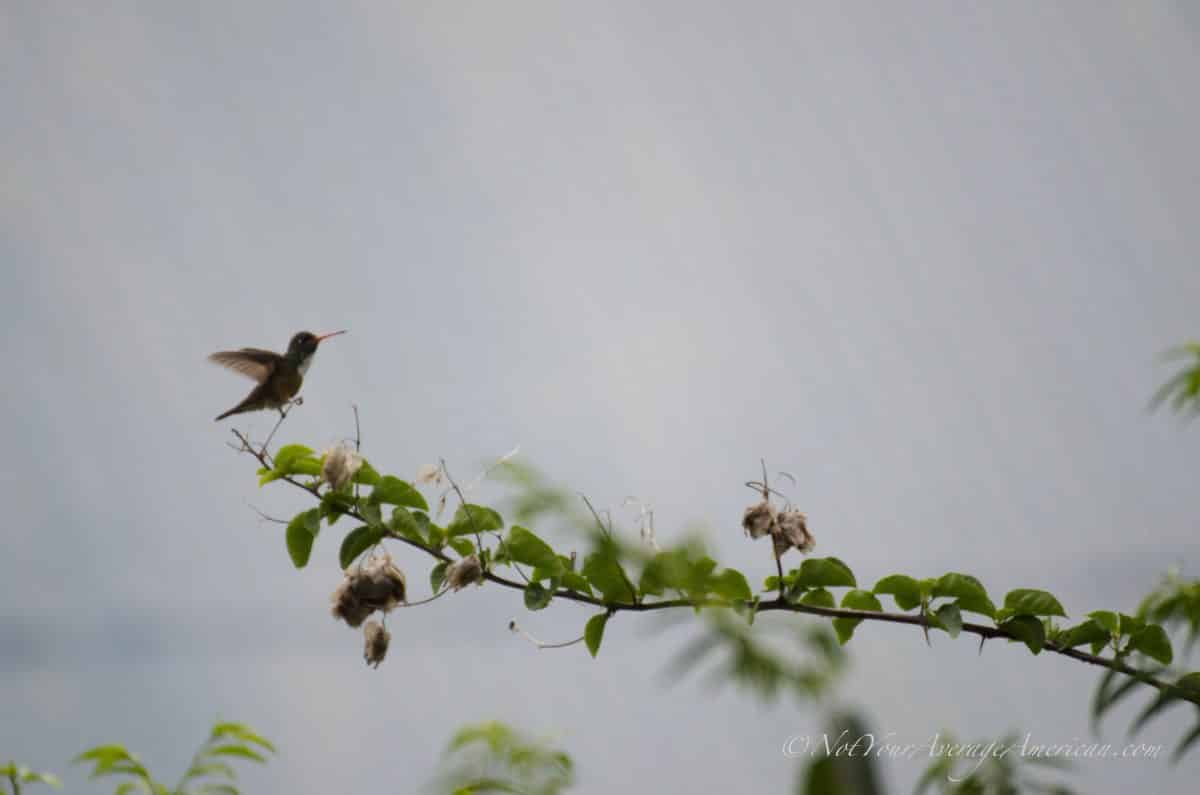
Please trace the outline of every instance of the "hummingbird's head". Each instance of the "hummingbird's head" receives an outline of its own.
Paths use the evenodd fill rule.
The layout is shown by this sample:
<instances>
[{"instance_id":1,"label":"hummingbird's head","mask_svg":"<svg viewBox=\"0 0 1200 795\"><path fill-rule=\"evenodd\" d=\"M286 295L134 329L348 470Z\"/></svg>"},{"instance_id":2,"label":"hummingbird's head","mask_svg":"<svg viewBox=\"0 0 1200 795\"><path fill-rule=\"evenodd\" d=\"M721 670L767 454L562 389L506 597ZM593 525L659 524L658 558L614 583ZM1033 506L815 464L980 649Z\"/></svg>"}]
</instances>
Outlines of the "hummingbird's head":
<instances>
[{"instance_id":1,"label":"hummingbird's head","mask_svg":"<svg viewBox=\"0 0 1200 795\"><path fill-rule=\"evenodd\" d=\"M333 336L345 333L344 330L321 335L316 335L307 331L298 332L291 339L288 346L288 354L302 361L306 360L314 354L321 341Z\"/></svg>"}]
</instances>

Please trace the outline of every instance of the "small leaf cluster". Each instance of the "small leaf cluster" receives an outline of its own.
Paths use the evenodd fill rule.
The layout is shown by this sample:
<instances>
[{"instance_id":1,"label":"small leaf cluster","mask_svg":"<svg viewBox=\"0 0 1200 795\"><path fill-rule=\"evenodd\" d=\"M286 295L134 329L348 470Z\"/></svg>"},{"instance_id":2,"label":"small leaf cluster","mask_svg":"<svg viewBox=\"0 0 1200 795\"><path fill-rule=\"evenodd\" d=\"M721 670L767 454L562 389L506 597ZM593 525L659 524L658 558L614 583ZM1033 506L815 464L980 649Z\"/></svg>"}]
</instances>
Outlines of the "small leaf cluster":
<instances>
[{"instance_id":1,"label":"small leaf cluster","mask_svg":"<svg viewBox=\"0 0 1200 795\"><path fill-rule=\"evenodd\" d=\"M240 795L236 784L236 771L230 762L245 760L263 763L267 761L266 754L275 752L274 745L242 723L218 722L212 729L208 738L194 755L191 763L176 786L171 788L155 779L137 756L118 744L100 745L81 753L72 762L92 765L88 778L117 777L126 779L115 789L115 795L126 795L137 792L153 795Z\"/></svg>"},{"instance_id":2,"label":"small leaf cluster","mask_svg":"<svg viewBox=\"0 0 1200 795\"><path fill-rule=\"evenodd\" d=\"M0 793L5 791L4 784L7 780L8 788L8 795L21 795L22 785L38 783L46 784L55 788L62 788L61 781L54 775L50 773L41 773L34 771L28 767L10 761L9 763L0 767Z\"/></svg>"},{"instance_id":3,"label":"small leaf cluster","mask_svg":"<svg viewBox=\"0 0 1200 795\"><path fill-rule=\"evenodd\" d=\"M834 685L845 667L845 655L839 644L825 626L809 624L800 626L789 625L781 643L772 643L764 632L753 632L747 622L734 619L730 611L706 611L705 631L681 649L669 666L675 678L682 678L716 656L721 660L709 670L708 681L715 686L730 682L754 692L766 702L772 702L781 691L790 691L801 701L819 698Z\"/></svg>"},{"instance_id":4,"label":"small leaf cluster","mask_svg":"<svg viewBox=\"0 0 1200 795\"><path fill-rule=\"evenodd\" d=\"M545 743L528 737L505 724L493 721L465 727L455 734L445 754L438 789L460 795L489 792L526 793L530 795L559 795L574 783L574 763L568 754Z\"/></svg>"},{"instance_id":5,"label":"small leaf cluster","mask_svg":"<svg viewBox=\"0 0 1200 795\"><path fill-rule=\"evenodd\" d=\"M1192 647L1200 636L1200 579L1188 579L1180 576L1176 570L1167 574L1157 588L1147 595L1139 607L1136 616L1144 621L1159 623L1169 628L1179 627L1185 629L1188 648Z\"/></svg>"},{"instance_id":6,"label":"small leaf cluster","mask_svg":"<svg viewBox=\"0 0 1200 795\"><path fill-rule=\"evenodd\" d=\"M1185 361L1184 367L1160 387L1151 400L1151 408L1155 409L1167 403L1174 412L1194 417L1200 413L1200 342L1190 342L1175 347L1167 351L1162 358L1168 361Z\"/></svg>"},{"instance_id":7,"label":"small leaf cluster","mask_svg":"<svg viewBox=\"0 0 1200 795\"><path fill-rule=\"evenodd\" d=\"M1072 795L1072 790L1060 783L1048 783L1032 772L1039 768L1063 772L1071 767L1066 761L1059 758L1034 754L1025 755L1009 752L1018 744L1018 737L1011 735L995 740L960 742L950 733L940 732L935 737L935 742L942 747L931 749L931 754L937 757L925 769L914 790L914 795L923 795L928 792L944 795L1005 795L1028 792L1050 795Z\"/></svg>"}]
</instances>

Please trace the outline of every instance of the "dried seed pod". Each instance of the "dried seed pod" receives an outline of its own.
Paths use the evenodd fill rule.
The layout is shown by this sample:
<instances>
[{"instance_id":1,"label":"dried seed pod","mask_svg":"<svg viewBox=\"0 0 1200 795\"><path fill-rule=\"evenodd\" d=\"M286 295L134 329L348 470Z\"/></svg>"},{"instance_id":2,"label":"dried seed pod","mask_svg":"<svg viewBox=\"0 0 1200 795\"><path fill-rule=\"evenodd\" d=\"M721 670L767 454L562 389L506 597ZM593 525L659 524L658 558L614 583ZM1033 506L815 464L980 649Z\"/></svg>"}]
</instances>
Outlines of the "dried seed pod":
<instances>
[{"instance_id":1,"label":"dried seed pod","mask_svg":"<svg viewBox=\"0 0 1200 795\"><path fill-rule=\"evenodd\" d=\"M754 505L747 507L744 513L742 525L745 531L751 538L756 539L768 534L777 532L777 510L767 499L763 501Z\"/></svg>"},{"instance_id":2,"label":"dried seed pod","mask_svg":"<svg viewBox=\"0 0 1200 795\"><path fill-rule=\"evenodd\" d=\"M473 554L452 564L445 570L445 580L447 585L454 590L458 591L470 584L483 581L483 571L481 563L477 555Z\"/></svg>"},{"instance_id":3,"label":"dried seed pod","mask_svg":"<svg viewBox=\"0 0 1200 795\"><path fill-rule=\"evenodd\" d=\"M372 556L361 568L350 575L350 588L359 600L372 608L388 612L398 604L406 601L406 583L404 575L392 562L390 556Z\"/></svg>"},{"instance_id":4,"label":"dried seed pod","mask_svg":"<svg viewBox=\"0 0 1200 795\"><path fill-rule=\"evenodd\" d=\"M322 466L321 477L325 482L329 483L332 489L337 490L348 484L363 465L363 458L347 444L341 443L330 448L326 453L325 460Z\"/></svg>"},{"instance_id":5,"label":"dried seed pod","mask_svg":"<svg viewBox=\"0 0 1200 795\"><path fill-rule=\"evenodd\" d=\"M390 640L390 634L379 622L372 620L367 622L364 628L365 645L364 650L364 659L368 665L377 668L384 659L386 655Z\"/></svg>"},{"instance_id":6,"label":"dried seed pod","mask_svg":"<svg viewBox=\"0 0 1200 795\"><path fill-rule=\"evenodd\" d=\"M376 608L365 604L357 597L352 586L352 577L348 572L346 577L334 592L331 598L332 606L331 612L334 617L344 621L350 626L357 629Z\"/></svg>"},{"instance_id":7,"label":"dried seed pod","mask_svg":"<svg viewBox=\"0 0 1200 795\"><path fill-rule=\"evenodd\" d=\"M815 546L815 540L807 527L805 514L792 508L780 514L777 521L778 530L775 536L776 552L781 555L793 546L803 554L810 552Z\"/></svg>"}]
</instances>

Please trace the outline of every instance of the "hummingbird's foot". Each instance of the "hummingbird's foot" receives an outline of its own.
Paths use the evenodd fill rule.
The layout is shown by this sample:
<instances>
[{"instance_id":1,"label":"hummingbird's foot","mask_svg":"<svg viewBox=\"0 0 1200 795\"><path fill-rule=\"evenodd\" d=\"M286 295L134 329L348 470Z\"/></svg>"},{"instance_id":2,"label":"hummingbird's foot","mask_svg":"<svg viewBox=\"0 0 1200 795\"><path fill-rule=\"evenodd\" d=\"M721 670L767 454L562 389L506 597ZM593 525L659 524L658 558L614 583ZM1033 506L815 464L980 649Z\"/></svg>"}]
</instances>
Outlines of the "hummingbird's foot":
<instances>
[{"instance_id":1,"label":"hummingbird's foot","mask_svg":"<svg viewBox=\"0 0 1200 795\"><path fill-rule=\"evenodd\" d=\"M296 396L292 401L293 405L298 406L303 405L303 396Z\"/></svg>"}]
</instances>

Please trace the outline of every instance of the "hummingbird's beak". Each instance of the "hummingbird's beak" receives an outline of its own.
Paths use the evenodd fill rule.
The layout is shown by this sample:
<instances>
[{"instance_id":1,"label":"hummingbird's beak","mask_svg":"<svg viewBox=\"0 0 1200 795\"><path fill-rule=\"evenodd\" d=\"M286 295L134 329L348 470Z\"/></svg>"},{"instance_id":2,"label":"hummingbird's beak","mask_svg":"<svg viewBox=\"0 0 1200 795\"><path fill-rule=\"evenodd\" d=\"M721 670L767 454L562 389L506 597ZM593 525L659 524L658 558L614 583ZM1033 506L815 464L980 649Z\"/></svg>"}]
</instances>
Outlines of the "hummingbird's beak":
<instances>
[{"instance_id":1,"label":"hummingbird's beak","mask_svg":"<svg viewBox=\"0 0 1200 795\"><path fill-rule=\"evenodd\" d=\"M319 343L324 340L334 336L346 333L346 330L341 330L339 331L333 332L318 336L316 341Z\"/></svg>"}]
</instances>

